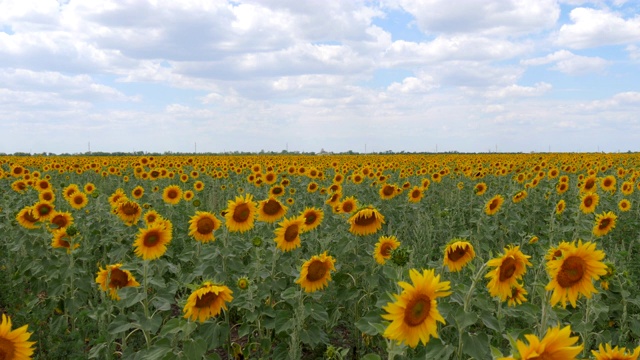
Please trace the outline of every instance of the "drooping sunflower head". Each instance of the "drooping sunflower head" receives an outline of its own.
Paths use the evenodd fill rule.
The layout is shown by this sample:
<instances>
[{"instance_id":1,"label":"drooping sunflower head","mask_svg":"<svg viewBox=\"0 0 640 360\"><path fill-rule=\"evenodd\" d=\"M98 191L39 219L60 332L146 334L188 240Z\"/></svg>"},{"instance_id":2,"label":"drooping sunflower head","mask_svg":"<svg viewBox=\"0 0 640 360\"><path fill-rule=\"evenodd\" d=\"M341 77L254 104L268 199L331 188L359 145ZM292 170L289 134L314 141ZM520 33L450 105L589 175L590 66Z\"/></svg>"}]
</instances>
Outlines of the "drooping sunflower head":
<instances>
[{"instance_id":1,"label":"drooping sunflower head","mask_svg":"<svg viewBox=\"0 0 640 360\"><path fill-rule=\"evenodd\" d=\"M383 265L391 258L391 252L399 247L400 243L395 236L381 236L375 246L374 251L374 259L378 264Z\"/></svg>"},{"instance_id":2,"label":"drooping sunflower head","mask_svg":"<svg viewBox=\"0 0 640 360\"><path fill-rule=\"evenodd\" d=\"M556 204L555 213L557 215L559 215L563 213L566 208L566 203L564 199L562 199Z\"/></svg>"},{"instance_id":3,"label":"drooping sunflower head","mask_svg":"<svg viewBox=\"0 0 640 360\"><path fill-rule=\"evenodd\" d=\"M287 212L288 208L279 201L274 197L272 196L267 199L259 202L258 207L258 221L263 221L268 223L272 223L282 218Z\"/></svg>"},{"instance_id":4,"label":"drooping sunflower head","mask_svg":"<svg viewBox=\"0 0 640 360\"><path fill-rule=\"evenodd\" d=\"M54 231L51 244L53 248L67 248L67 253L71 253L73 250L77 249L80 245L75 237L74 237L67 232L67 228L63 228Z\"/></svg>"},{"instance_id":5,"label":"drooping sunflower head","mask_svg":"<svg viewBox=\"0 0 640 360\"><path fill-rule=\"evenodd\" d=\"M326 251L319 255L314 255L302 265L300 276L296 281L304 290L306 292L311 293L322 289L328 285L328 283L331 279L331 271L335 271L335 258L328 255Z\"/></svg>"},{"instance_id":6,"label":"drooping sunflower head","mask_svg":"<svg viewBox=\"0 0 640 360\"><path fill-rule=\"evenodd\" d=\"M486 214L490 216L496 214L500 209L504 201L504 199L500 194L496 195L492 198L485 204L484 211Z\"/></svg>"},{"instance_id":7,"label":"drooping sunflower head","mask_svg":"<svg viewBox=\"0 0 640 360\"><path fill-rule=\"evenodd\" d=\"M193 292L188 298L186 304L183 309L184 314L183 317L192 321L198 321L202 323L211 318L219 315L222 309L227 310L227 304L233 300L233 291L226 286L222 285L217 285L207 281L206 280L201 287Z\"/></svg>"},{"instance_id":8,"label":"drooping sunflower head","mask_svg":"<svg viewBox=\"0 0 640 360\"><path fill-rule=\"evenodd\" d=\"M375 233L382 228L382 225L385 221L384 216L371 206L368 206L359 210L349 218L348 222L351 225L349 231L356 235L367 235Z\"/></svg>"},{"instance_id":9,"label":"drooping sunflower head","mask_svg":"<svg viewBox=\"0 0 640 360\"><path fill-rule=\"evenodd\" d=\"M617 217L613 212L605 212L597 215L595 220L595 224L592 231L594 235L598 237L603 236L607 234L614 228L615 228Z\"/></svg>"},{"instance_id":10,"label":"drooping sunflower head","mask_svg":"<svg viewBox=\"0 0 640 360\"><path fill-rule=\"evenodd\" d=\"M145 228L141 228L133 245L135 254L145 260L151 260L156 259L163 255L167 249L167 245L172 241L172 229L166 227L157 221Z\"/></svg>"},{"instance_id":11,"label":"drooping sunflower head","mask_svg":"<svg viewBox=\"0 0 640 360\"><path fill-rule=\"evenodd\" d=\"M237 196L234 201L229 200L225 216L225 224L230 232L244 232L253 228L257 212L257 205L253 200L253 196L250 194L246 194L245 197Z\"/></svg>"},{"instance_id":12,"label":"drooping sunflower head","mask_svg":"<svg viewBox=\"0 0 640 360\"><path fill-rule=\"evenodd\" d=\"M450 272L455 272L459 271L476 256L474 249L472 244L462 239L453 239L446 247L444 255L443 265L448 267Z\"/></svg>"},{"instance_id":13,"label":"drooping sunflower head","mask_svg":"<svg viewBox=\"0 0 640 360\"><path fill-rule=\"evenodd\" d=\"M500 297L501 301L505 301L507 297L511 295L511 288L516 284L518 280L522 278L526 272L526 266L532 266L529 260L530 256L524 254L520 251L519 246L511 246L504 249L505 251L503 255L488 261L487 266L495 268L486 275L490 280L487 286L491 295Z\"/></svg>"},{"instance_id":14,"label":"drooping sunflower head","mask_svg":"<svg viewBox=\"0 0 640 360\"><path fill-rule=\"evenodd\" d=\"M514 307L521 304L527 301L526 297L524 296L528 294L528 292L524 288L522 284L518 283L511 288L511 293L507 298L506 300L509 307Z\"/></svg>"},{"instance_id":15,"label":"drooping sunflower head","mask_svg":"<svg viewBox=\"0 0 640 360\"><path fill-rule=\"evenodd\" d=\"M140 285L130 271L122 269L121 270L122 264L115 264L111 265L107 265L105 269L100 267L95 281L100 286L103 291L109 291L111 298L115 300L121 300L117 292L120 289L124 287L137 287Z\"/></svg>"},{"instance_id":16,"label":"drooping sunflower head","mask_svg":"<svg viewBox=\"0 0 640 360\"><path fill-rule=\"evenodd\" d=\"M15 359L31 359L34 351L33 345L36 343L28 341L32 333L28 332L28 326L25 325L17 329L12 329L12 325L11 318L3 313L0 323L0 356L4 359L12 360Z\"/></svg>"},{"instance_id":17,"label":"drooping sunflower head","mask_svg":"<svg viewBox=\"0 0 640 360\"><path fill-rule=\"evenodd\" d=\"M440 282L440 275L436 276L434 270L423 270L421 274L417 269L411 269L409 273L412 283L401 282L397 283L403 290L401 294L395 296L396 301L383 307L387 313L381 316L391 322L385 330L382 336L400 343L405 343L414 349L420 341L426 346L431 337L438 338L437 329L437 322L444 324L445 320L437 309L437 298L451 295L449 281Z\"/></svg>"},{"instance_id":18,"label":"drooping sunflower head","mask_svg":"<svg viewBox=\"0 0 640 360\"><path fill-rule=\"evenodd\" d=\"M208 212L201 211L197 211L195 215L190 218L189 225L189 236L195 237L195 240L205 243L216 240L215 239L213 232L218 229L221 225L221 221L216 218L215 214Z\"/></svg>"},{"instance_id":19,"label":"drooping sunflower head","mask_svg":"<svg viewBox=\"0 0 640 360\"><path fill-rule=\"evenodd\" d=\"M596 250L596 244L589 242L584 243L580 240L577 246L573 245L568 249L562 252L562 256L547 262L547 268L551 280L545 289L553 292L550 302L553 307L559 303L565 308L568 301L575 309L577 300L580 295L590 298L592 294L598 292L593 285L593 280L597 280L607 273L607 265L602 262L605 256L604 252L600 250Z\"/></svg>"},{"instance_id":20,"label":"drooping sunflower head","mask_svg":"<svg viewBox=\"0 0 640 360\"><path fill-rule=\"evenodd\" d=\"M293 250L301 246L301 240L300 235L304 229L305 218L301 216L283 220L278 224L278 228L275 231L275 242L278 249L287 252Z\"/></svg>"},{"instance_id":21,"label":"drooping sunflower head","mask_svg":"<svg viewBox=\"0 0 640 360\"><path fill-rule=\"evenodd\" d=\"M301 213L305 220L303 226L303 231L306 232L310 231L316 228L321 224L324 217L324 213L321 209L313 207L308 207Z\"/></svg>"},{"instance_id":22,"label":"drooping sunflower head","mask_svg":"<svg viewBox=\"0 0 640 360\"><path fill-rule=\"evenodd\" d=\"M39 227L37 224L39 220L37 212L36 213L31 205L20 210L16 216L16 219L20 225L27 229L34 229Z\"/></svg>"},{"instance_id":23,"label":"drooping sunflower head","mask_svg":"<svg viewBox=\"0 0 640 360\"><path fill-rule=\"evenodd\" d=\"M514 203L518 203L525 199L526 198L528 194L526 190L522 190L513 195L512 200Z\"/></svg>"}]
</instances>

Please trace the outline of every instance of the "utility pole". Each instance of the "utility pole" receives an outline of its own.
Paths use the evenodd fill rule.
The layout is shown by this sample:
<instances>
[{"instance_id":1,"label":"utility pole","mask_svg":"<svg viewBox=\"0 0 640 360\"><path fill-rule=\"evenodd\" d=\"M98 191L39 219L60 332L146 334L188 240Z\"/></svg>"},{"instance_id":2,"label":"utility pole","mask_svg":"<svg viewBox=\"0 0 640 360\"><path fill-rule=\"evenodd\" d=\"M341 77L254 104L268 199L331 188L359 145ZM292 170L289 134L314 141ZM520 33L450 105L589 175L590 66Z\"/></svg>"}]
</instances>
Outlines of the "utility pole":
<instances>
[{"instance_id":1,"label":"utility pole","mask_svg":"<svg viewBox=\"0 0 640 360\"><path fill-rule=\"evenodd\" d=\"M194 153L197 153L197 144L198 143L194 142Z\"/></svg>"}]
</instances>

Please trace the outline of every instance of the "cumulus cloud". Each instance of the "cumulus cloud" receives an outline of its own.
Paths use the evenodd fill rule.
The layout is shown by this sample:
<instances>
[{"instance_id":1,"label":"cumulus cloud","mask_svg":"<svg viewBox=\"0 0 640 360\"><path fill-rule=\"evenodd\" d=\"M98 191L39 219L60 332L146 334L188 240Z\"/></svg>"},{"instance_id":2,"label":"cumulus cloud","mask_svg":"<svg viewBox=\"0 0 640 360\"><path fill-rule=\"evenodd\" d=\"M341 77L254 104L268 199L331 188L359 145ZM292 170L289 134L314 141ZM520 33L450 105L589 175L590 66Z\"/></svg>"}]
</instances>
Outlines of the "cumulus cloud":
<instances>
[{"instance_id":1,"label":"cumulus cloud","mask_svg":"<svg viewBox=\"0 0 640 360\"><path fill-rule=\"evenodd\" d=\"M640 108L640 92L622 92L616 94L608 99L602 100L598 100L583 104L582 107L588 110L606 110L626 108L631 107L636 109Z\"/></svg>"},{"instance_id":2,"label":"cumulus cloud","mask_svg":"<svg viewBox=\"0 0 640 360\"><path fill-rule=\"evenodd\" d=\"M545 56L521 61L521 64L529 66L536 66L552 64L551 69L556 70L571 75L580 75L592 73L598 73L603 71L609 63L609 62L602 58L598 57L590 57L577 55L567 50L560 50Z\"/></svg>"},{"instance_id":3,"label":"cumulus cloud","mask_svg":"<svg viewBox=\"0 0 640 360\"><path fill-rule=\"evenodd\" d=\"M489 98L502 98L525 97L538 96L542 95L552 89L552 85L548 83L544 82L539 82L533 86L529 86L511 85L500 88L488 90L483 95Z\"/></svg>"},{"instance_id":4,"label":"cumulus cloud","mask_svg":"<svg viewBox=\"0 0 640 360\"><path fill-rule=\"evenodd\" d=\"M556 43L561 46L565 46L574 49L579 49L618 44L623 44L633 42L640 41L640 16L636 15L635 17L629 19L625 19L619 14L603 9L596 9L579 7L570 11L570 18L573 23L562 25L557 35Z\"/></svg>"}]
</instances>

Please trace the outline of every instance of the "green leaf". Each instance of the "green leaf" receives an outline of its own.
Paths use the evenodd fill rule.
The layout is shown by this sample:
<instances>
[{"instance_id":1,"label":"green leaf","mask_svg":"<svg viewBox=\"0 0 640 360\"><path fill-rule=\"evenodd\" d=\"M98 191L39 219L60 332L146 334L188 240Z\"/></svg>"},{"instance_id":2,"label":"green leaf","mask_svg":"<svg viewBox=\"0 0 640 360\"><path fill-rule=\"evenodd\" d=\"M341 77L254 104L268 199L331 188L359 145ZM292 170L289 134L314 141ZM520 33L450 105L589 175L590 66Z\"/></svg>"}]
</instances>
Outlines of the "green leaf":
<instances>
[{"instance_id":1,"label":"green leaf","mask_svg":"<svg viewBox=\"0 0 640 360\"><path fill-rule=\"evenodd\" d=\"M187 343L186 343L184 347L184 353L187 359L202 359L206 352L208 345L204 338L199 338L195 340Z\"/></svg>"},{"instance_id":2,"label":"green leaf","mask_svg":"<svg viewBox=\"0 0 640 360\"><path fill-rule=\"evenodd\" d=\"M284 300L289 300L294 298L298 296L299 290L299 288L293 287L289 287L281 293L281 298Z\"/></svg>"},{"instance_id":3,"label":"green leaf","mask_svg":"<svg viewBox=\"0 0 640 360\"><path fill-rule=\"evenodd\" d=\"M475 335L465 333L462 335L463 341L463 347L462 349L464 353L476 359L485 359L490 358L489 346L489 342L488 338L486 334L482 333Z\"/></svg>"},{"instance_id":4,"label":"green leaf","mask_svg":"<svg viewBox=\"0 0 640 360\"><path fill-rule=\"evenodd\" d=\"M425 347L426 352L424 358L427 359L449 359L451 355L455 352L455 347L449 344L445 344L441 341L437 339L431 339Z\"/></svg>"},{"instance_id":5,"label":"green leaf","mask_svg":"<svg viewBox=\"0 0 640 360\"><path fill-rule=\"evenodd\" d=\"M275 325L275 331L279 333L280 332L285 332L293 328L294 323L293 314L289 311L280 310L276 312Z\"/></svg>"},{"instance_id":6,"label":"green leaf","mask_svg":"<svg viewBox=\"0 0 640 360\"><path fill-rule=\"evenodd\" d=\"M455 316L456 323L458 327L459 331L462 331L468 327L474 324L475 324L478 319L478 315L475 313L471 312L467 312L461 311L462 312L455 313L454 318Z\"/></svg>"},{"instance_id":7,"label":"green leaf","mask_svg":"<svg viewBox=\"0 0 640 360\"><path fill-rule=\"evenodd\" d=\"M491 313L484 313L481 315L481 319L484 325L489 328L499 333L503 332L502 331L502 326L501 324L495 316Z\"/></svg>"},{"instance_id":8,"label":"green leaf","mask_svg":"<svg viewBox=\"0 0 640 360\"><path fill-rule=\"evenodd\" d=\"M382 319L379 313L375 310L368 313L357 321L356 321L355 325L359 330L368 335L373 336L377 335L384 332L384 325L382 325ZM379 325L382 326L382 332L380 331L380 327L375 325Z\"/></svg>"},{"instance_id":9,"label":"green leaf","mask_svg":"<svg viewBox=\"0 0 640 360\"><path fill-rule=\"evenodd\" d=\"M136 326L132 323L126 319L119 317L121 319L117 319L110 323L108 329L109 334L115 335L128 330Z\"/></svg>"},{"instance_id":10,"label":"green leaf","mask_svg":"<svg viewBox=\"0 0 640 360\"><path fill-rule=\"evenodd\" d=\"M370 353L365 355L360 359L363 360L381 360L381 357L379 355L372 353Z\"/></svg>"}]
</instances>

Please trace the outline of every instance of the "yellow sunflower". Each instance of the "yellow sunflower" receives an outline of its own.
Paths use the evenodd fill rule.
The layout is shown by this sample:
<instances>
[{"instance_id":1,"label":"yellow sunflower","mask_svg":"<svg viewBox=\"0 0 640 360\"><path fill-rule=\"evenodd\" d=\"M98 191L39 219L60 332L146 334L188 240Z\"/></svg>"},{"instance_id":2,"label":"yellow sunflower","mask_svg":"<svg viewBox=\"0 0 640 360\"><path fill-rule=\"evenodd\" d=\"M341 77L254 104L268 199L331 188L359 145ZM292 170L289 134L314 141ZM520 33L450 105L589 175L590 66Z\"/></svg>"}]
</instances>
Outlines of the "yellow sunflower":
<instances>
[{"instance_id":1,"label":"yellow sunflower","mask_svg":"<svg viewBox=\"0 0 640 360\"><path fill-rule=\"evenodd\" d=\"M593 280L598 280L601 275L607 274L607 265L602 262L605 256L604 252L600 250L596 250L596 244L589 242L584 243L580 240L577 246L573 245L570 249L562 252L562 256L548 262L547 267L551 280L545 289L553 292L550 300L552 307L559 303L565 308L568 300L575 309L577 299L581 294L590 299L592 294L598 292L593 285Z\"/></svg>"},{"instance_id":2,"label":"yellow sunflower","mask_svg":"<svg viewBox=\"0 0 640 360\"><path fill-rule=\"evenodd\" d=\"M269 191L269 195L272 196L276 197L283 196L285 192L284 190L284 186L280 185L274 185L276 186L272 186Z\"/></svg>"},{"instance_id":3,"label":"yellow sunflower","mask_svg":"<svg viewBox=\"0 0 640 360\"><path fill-rule=\"evenodd\" d=\"M501 301L505 301L512 293L511 288L517 284L517 280L520 280L526 272L526 266L532 265L529 261L530 256L524 254L519 250L519 246L510 246L505 248L502 256L490 260L486 263L490 267L495 267L484 277L491 278L487 286L491 295L500 297Z\"/></svg>"},{"instance_id":4,"label":"yellow sunflower","mask_svg":"<svg viewBox=\"0 0 640 360\"><path fill-rule=\"evenodd\" d=\"M526 297L524 296L528 294L528 293L520 283L516 283L516 285L511 288L511 293L507 298L506 300L509 307L514 307L521 304L527 301Z\"/></svg>"},{"instance_id":5,"label":"yellow sunflower","mask_svg":"<svg viewBox=\"0 0 640 360\"><path fill-rule=\"evenodd\" d=\"M559 215L563 213L566 208L566 203L564 199L561 199L556 205L555 211L556 215Z\"/></svg>"},{"instance_id":6,"label":"yellow sunflower","mask_svg":"<svg viewBox=\"0 0 640 360\"><path fill-rule=\"evenodd\" d=\"M52 240L51 244L53 248L67 248L67 253L71 253L71 251L76 249L81 245L76 241L74 242L71 236L67 234L67 228L63 228L54 231ZM73 249L71 249L71 244L73 241Z\"/></svg>"},{"instance_id":7,"label":"yellow sunflower","mask_svg":"<svg viewBox=\"0 0 640 360\"><path fill-rule=\"evenodd\" d=\"M134 199L141 199L144 194L144 189L142 186L138 185L132 190L131 194Z\"/></svg>"},{"instance_id":8,"label":"yellow sunflower","mask_svg":"<svg viewBox=\"0 0 640 360\"><path fill-rule=\"evenodd\" d=\"M225 226L232 232L244 232L253 228L257 212L256 208L256 204L253 200L253 196L250 194L246 194L244 198L241 196L236 196L235 201L229 200L225 215Z\"/></svg>"},{"instance_id":9,"label":"yellow sunflower","mask_svg":"<svg viewBox=\"0 0 640 360\"><path fill-rule=\"evenodd\" d=\"M205 187L203 182L199 180L195 182L193 186L195 190L199 192L203 190L204 188Z\"/></svg>"},{"instance_id":10,"label":"yellow sunflower","mask_svg":"<svg viewBox=\"0 0 640 360\"><path fill-rule=\"evenodd\" d=\"M474 186L474 193L479 196L483 195L486 191L487 190L487 186L484 182L480 182Z\"/></svg>"},{"instance_id":11,"label":"yellow sunflower","mask_svg":"<svg viewBox=\"0 0 640 360\"><path fill-rule=\"evenodd\" d=\"M399 247L400 243L395 236L381 236L375 246L374 253L374 258L377 263L381 265L385 264L387 260L391 258L391 251Z\"/></svg>"},{"instance_id":12,"label":"yellow sunflower","mask_svg":"<svg viewBox=\"0 0 640 360\"><path fill-rule=\"evenodd\" d=\"M213 232L218 229L221 225L221 221L217 219L213 213L201 211L196 211L196 214L190 218L189 225L189 236L195 237L195 240L205 243L216 240L215 239Z\"/></svg>"},{"instance_id":13,"label":"yellow sunflower","mask_svg":"<svg viewBox=\"0 0 640 360\"><path fill-rule=\"evenodd\" d=\"M145 260L151 260L156 259L163 255L167 249L167 245L172 241L172 229L166 227L159 223L154 222L148 228L140 228L139 232L133 245L135 254Z\"/></svg>"},{"instance_id":14,"label":"yellow sunflower","mask_svg":"<svg viewBox=\"0 0 640 360\"><path fill-rule=\"evenodd\" d=\"M585 214L592 213L596 210L595 209L599 202L599 194L592 192L591 192L584 194L581 200L580 206L580 210Z\"/></svg>"},{"instance_id":15,"label":"yellow sunflower","mask_svg":"<svg viewBox=\"0 0 640 360\"><path fill-rule=\"evenodd\" d=\"M339 211L339 213L349 214L353 212L357 209L357 201L354 196L350 196L341 201L338 205Z\"/></svg>"},{"instance_id":16,"label":"yellow sunflower","mask_svg":"<svg viewBox=\"0 0 640 360\"><path fill-rule=\"evenodd\" d=\"M537 336L530 334L525 335L528 345L519 339L516 343L519 355L516 357L507 357L501 358L498 360L515 360L554 359L571 360L576 359L578 355L583 349L583 345L573 346L579 339L578 337L571 337L571 329L569 325L562 329L558 326L553 328L549 328L541 341Z\"/></svg>"},{"instance_id":17,"label":"yellow sunflower","mask_svg":"<svg viewBox=\"0 0 640 360\"><path fill-rule=\"evenodd\" d=\"M38 220L41 221L49 220L54 213L54 207L51 203L47 202L42 202L42 201L37 203L32 207L36 217L38 217Z\"/></svg>"},{"instance_id":18,"label":"yellow sunflower","mask_svg":"<svg viewBox=\"0 0 640 360\"><path fill-rule=\"evenodd\" d=\"M593 192L596 190L597 184L597 180L594 174L585 179L584 182L581 187L580 191L583 192Z\"/></svg>"},{"instance_id":19,"label":"yellow sunflower","mask_svg":"<svg viewBox=\"0 0 640 360\"><path fill-rule=\"evenodd\" d=\"M445 321L437 309L437 298L451 295L449 281L440 282L440 275L436 276L434 270L425 270L421 273L415 269L410 269L410 276L412 283L402 282L397 283L403 290L400 295L394 294L396 301L383 307L387 313L381 316L386 320L391 321L382 336L400 343L404 342L414 349L420 340L425 346L429 341L431 337L438 338L437 329L437 321L445 325Z\"/></svg>"},{"instance_id":20,"label":"yellow sunflower","mask_svg":"<svg viewBox=\"0 0 640 360\"><path fill-rule=\"evenodd\" d=\"M444 253L444 258L443 265L448 267L450 272L455 272L459 271L476 256L473 246L468 242L461 239L453 239L447 246Z\"/></svg>"},{"instance_id":21,"label":"yellow sunflower","mask_svg":"<svg viewBox=\"0 0 640 360\"><path fill-rule=\"evenodd\" d=\"M35 229L39 227L37 224L39 219L32 206L28 206L20 210L16 216L16 219L20 225L27 229Z\"/></svg>"},{"instance_id":22,"label":"yellow sunflower","mask_svg":"<svg viewBox=\"0 0 640 360\"><path fill-rule=\"evenodd\" d=\"M168 204L175 205L179 203L182 197L182 189L177 185L170 185L165 188L164 187L162 198L164 202Z\"/></svg>"},{"instance_id":23,"label":"yellow sunflower","mask_svg":"<svg viewBox=\"0 0 640 360\"><path fill-rule=\"evenodd\" d=\"M140 219L142 213L142 209L139 204L134 201L125 200L119 202L114 210L116 214L127 226L131 226L137 223Z\"/></svg>"},{"instance_id":24,"label":"yellow sunflower","mask_svg":"<svg viewBox=\"0 0 640 360\"><path fill-rule=\"evenodd\" d=\"M610 192L615 192L616 190L616 179L613 175L609 175L607 176L601 180L601 186L602 190Z\"/></svg>"},{"instance_id":25,"label":"yellow sunflower","mask_svg":"<svg viewBox=\"0 0 640 360\"><path fill-rule=\"evenodd\" d=\"M637 360L640 355L640 346L636 347L632 352L623 347L621 349L617 346L614 348L611 347L610 343L607 343L603 346L601 343L598 350L591 350L591 352L594 356L596 360Z\"/></svg>"},{"instance_id":26,"label":"yellow sunflower","mask_svg":"<svg viewBox=\"0 0 640 360\"><path fill-rule=\"evenodd\" d=\"M313 207L308 207L302 212L302 216L306 219L303 225L304 229L304 232L308 232L318 227L321 223L324 217L324 212L320 209Z\"/></svg>"},{"instance_id":27,"label":"yellow sunflower","mask_svg":"<svg viewBox=\"0 0 640 360\"><path fill-rule=\"evenodd\" d=\"M88 203L88 199L85 193L78 191L71 195L68 201L71 206L75 209L78 210L84 208Z\"/></svg>"},{"instance_id":28,"label":"yellow sunflower","mask_svg":"<svg viewBox=\"0 0 640 360\"><path fill-rule=\"evenodd\" d=\"M87 183L83 188L85 193L90 194L91 194L95 191L96 187L93 183Z\"/></svg>"},{"instance_id":29,"label":"yellow sunflower","mask_svg":"<svg viewBox=\"0 0 640 360\"><path fill-rule=\"evenodd\" d=\"M303 288L305 292L311 293L322 289L328 285L328 283L331 279L331 270L335 271L335 258L328 256L326 251L319 255L314 255L302 265L300 276L295 282Z\"/></svg>"},{"instance_id":30,"label":"yellow sunflower","mask_svg":"<svg viewBox=\"0 0 640 360\"><path fill-rule=\"evenodd\" d=\"M417 186L414 186L408 193L408 201L411 202L416 203L418 202L423 198L424 194L423 189Z\"/></svg>"},{"instance_id":31,"label":"yellow sunflower","mask_svg":"<svg viewBox=\"0 0 640 360\"><path fill-rule=\"evenodd\" d=\"M550 248L547 252L545 256L545 260L547 263L553 260L555 260L563 256L563 255L566 251L571 250L574 246L571 242L562 241L559 245Z\"/></svg>"},{"instance_id":32,"label":"yellow sunflower","mask_svg":"<svg viewBox=\"0 0 640 360\"><path fill-rule=\"evenodd\" d=\"M603 236L610 232L614 228L615 228L617 217L613 212L605 212L597 215L595 220L595 224L592 231L594 235L598 237Z\"/></svg>"},{"instance_id":33,"label":"yellow sunflower","mask_svg":"<svg viewBox=\"0 0 640 360\"><path fill-rule=\"evenodd\" d=\"M396 185L392 184L383 184L380 189L379 192L380 198L384 200L388 200L393 198L394 197L398 194L398 189Z\"/></svg>"},{"instance_id":34,"label":"yellow sunflower","mask_svg":"<svg viewBox=\"0 0 640 360\"><path fill-rule=\"evenodd\" d=\"M259 202L258 205L258 221L263 221L268 223L272 223L282 218L287 212L288 208L275 198L272 196L267 199Z\"/></svg>"},{"instance_id":35,"label":"yellow sunflower","mask_svg":"<svg viewBox=\"0 0 640 360\"><path fill-rule=\"evenodd\" d=\"M504 198L500 195L498 194L492 198L485 204L484 211L487 215L493 215L497 213L500 209L504 201Z\"/></svg>"},{"instance_id":36,"label":"yellow sunflower","mask_svg":"<svg viewBox=\"0 0 640 360\"><path fill-rule=\"evenodd\" d=\"M566 192L569 188L569 184L566 182L559 182L556 186L556 190L558 194L562 194Z\"/></svg>"},{"instance_id":37,"label":"yellow sunflower","mask_svg":"<svg viewBox=\"0 0 640 360\"><path fill-rule=\"evenodd\" d=\"M528 194L526 190L521 190L512 197L513 204L514 203L518 203L525 199L526 198Z\"/></svg>"},{"instance_id":38,"label":"yellow sunflower","mask_svg":"<svg viewBox=\"0 0 640 360\"><path fill-rule=\"evenodd\" d=\"M371 206L364 207L351 216L348 221L350 225L350 232L356 235L367 235L372 234L381 229L384 222L384 216L378 212L379 211Z\"/></svg>"},{"instance_id":39,"label":"yellow sunflower","mask_svg":"<svg viewBox=\"0 0 640 360\"><path fill-rule=\"evenodd\" d=\"M51 190L44 190L46 191L39 192L38 199L39 197L39 201L45 201L50 203L54 203L55 199L55 193Z\"/></svg>"},{"instance_id":40,"label":"yellow sunflower","mask_svg":"<svg viewBox=\"0 0 640 360\"><path fill-rule=\"evenodd\" d=\"M28 325L25 325L17 329L12 330L12 325L11 318L4 314L2 314L2 320L0 323L0 353L3 359L12 360L24 360L31 359L34 351L33 345L36 343L28 341L32 333L28 332Z\"/></svg>"},{"instance_id":41,"label":"yellow sunflower","mask_svg":"<svg viewBox=\"0 0 640 360\"><path fill-rule=\"evenodd\" d=\"M64 212L54 211L49 219L53 229L59 229L66 228L73 224L74 220L70 212Z\"/></svg>"},{"instance_id":42,"label":"yellow sunflower","mask_svg":"<svg viewBox=\"0 0 640 360\"><path fill-rule=\"evenodd\" d=\"M149 225L153 223L157 220L162 219L162 216L156 211L152 209L145 212L143 216L143 218L148 228L149 226Z\"/></svg>"},{"instance_id":43,"label":"yellow sunflower","mask_svg":"<svg viewBox=\"0 0 640 360\"><path fill-rule=\"evenodd\" d=\"M630 210L631 208L631 202L627 199L623 199L618 203L618 207L622 212L626 212Z\"/></svg>"},{"instance_id":44,"label":"yellow sunflower","mask_svg":"<svg viewBox=\"0 0 640 360\"><path fill-rule=\"evenodd\" d=\"M285 219L278 224L279 227L274 231L276 236L274 240L278 249L287 252L293 250L301 246L301 242L300 235L304 228L305 217L300 216L295 218Z\"/></svg>"},{"instance_id":45,"label":"yellow sunflower","mask_svg":"<svg viewBox=\"0 0 640 360\"><path fill-rule=\"evenodd\" d=\"M114 264L112 265L107 265L105 269L100 267L95 280L98 285L100 286L103 291L108 291L112 299L116 300L120 300L120 298L117 291L121 288L126 287L137 287L140 285L130 271L121 269L122 264Z\"/></svg>"},{"instance_id":46,"label":"yellow sunflower","mask_svg":"<svg viewBox=\"0 0 640 360\"><path fill-rule=\"evenodd\" d=\"M123 189L119 188L114 191L114 193L108 198L109 204L110 204L113 209L117 206L118 202L128 198L127 197ZM65 197L66 199L66 194Z\"/></svg>"},{"instance_id":47,"label":"yellow sunflower","mask_svg":"<svg viewBox=\"0 0 640 360\"><path fill-rule=\"evenodd\" d=\"M183 310L185 318L202 323L211 318L219 315L222 309L227 310L227 303L233 301L232 290L223 285L217 285L207 281L205 281L201 287L193 292L188 298Z\"/></svg>"}]
</instances>

